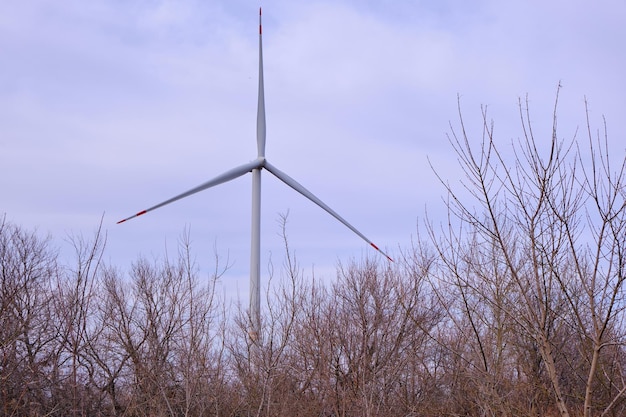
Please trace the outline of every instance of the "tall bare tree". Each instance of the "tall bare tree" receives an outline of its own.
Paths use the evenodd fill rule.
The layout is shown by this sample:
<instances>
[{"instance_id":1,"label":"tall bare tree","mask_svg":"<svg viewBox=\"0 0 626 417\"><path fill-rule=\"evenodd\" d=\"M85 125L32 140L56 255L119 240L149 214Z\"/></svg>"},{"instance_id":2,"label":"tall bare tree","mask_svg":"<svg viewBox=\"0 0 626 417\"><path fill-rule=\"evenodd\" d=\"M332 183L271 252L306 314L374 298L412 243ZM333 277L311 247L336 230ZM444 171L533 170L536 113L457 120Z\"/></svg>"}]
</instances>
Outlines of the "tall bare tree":
<instances>
[{"instance_id":1,"label":"tall bare tree","mask_svg":"<svg viewBox=\"0 0 626 417\"><path fill-rule=\"evenodd\" d=\"M587 119L587 143L559 138L557 130L557 107L555 103L552 132L545 137L537 137L533 130L528 103L520 101L522 136L512 147L514 158L509 160L495 140L493 127L484 109L482 134L477 146L467 130L459 107L459 129L453 129L450 140L465 174L463 185L472 199L465 199L459 191L442 179L450 197L448 207L451 218L458 220L459 227L450 226L443 238L435 240L442 260L457 291L470 336L475 341L485 372L496 363L490 349L499 327L517 337L506 342L531 349L524 354L539 360L539 367L532 370L547 376L514 374L519 382L532 381L549 385L537 389L548 389L553 399L551 406L544 407L541 412L555 411L564 416L581 413L585 416L608 413L623 405L624 383L621 378L624 363L613 361L624 348L623 310L624 306L624 251L626 244L626 212L624 180L625 158L617 158L617 168L613 169L614 156L609 151L605 136L595 136Z\"/></svg>"},{"instance_id":2,"label":"tall bare tree","mask_svg":"<svg viewBox=\"0 0 626 417\"><path fill-rule=\"evenodd\" d=\"M56 253L51 247L49 239L40 239L35 232L28 232L9 222L3 217L0 221L0 391L0 402L5 416L20 413L35 415L44 414L52 405L48 393L56 389L53 382L48 377L57 363L56 352L56 333L49 318L53 315L50 286L57 274Z\"/></svg>"}]
</instances>

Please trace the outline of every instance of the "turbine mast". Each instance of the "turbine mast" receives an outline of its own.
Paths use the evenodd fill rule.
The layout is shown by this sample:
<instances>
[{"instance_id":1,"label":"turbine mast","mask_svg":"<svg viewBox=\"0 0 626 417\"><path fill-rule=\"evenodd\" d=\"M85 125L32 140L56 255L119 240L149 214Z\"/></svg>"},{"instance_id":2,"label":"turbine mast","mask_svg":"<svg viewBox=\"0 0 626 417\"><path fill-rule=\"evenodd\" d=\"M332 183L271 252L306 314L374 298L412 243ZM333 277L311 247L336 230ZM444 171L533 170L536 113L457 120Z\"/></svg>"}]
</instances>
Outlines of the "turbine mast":
<instances>
[{"instance_id":1,"label":"turbine mast","mask_svg":"<svg viewBox=\"0 0 626 417\"><path fill-rule=\"evenodd\" d=\"M253 342L260 340L261 333L260 304L260 240L261 195L261 171L263 167L260 166L252 170L252 197L251 220L251 244L250 267L250 317L251 323L250 336ZM263 68L261 7L259 10L259 81L258 98L257 121L257 138L258 160L263 161L265 157L266 127L265 114Z\"/></svg>"}]
</instances>

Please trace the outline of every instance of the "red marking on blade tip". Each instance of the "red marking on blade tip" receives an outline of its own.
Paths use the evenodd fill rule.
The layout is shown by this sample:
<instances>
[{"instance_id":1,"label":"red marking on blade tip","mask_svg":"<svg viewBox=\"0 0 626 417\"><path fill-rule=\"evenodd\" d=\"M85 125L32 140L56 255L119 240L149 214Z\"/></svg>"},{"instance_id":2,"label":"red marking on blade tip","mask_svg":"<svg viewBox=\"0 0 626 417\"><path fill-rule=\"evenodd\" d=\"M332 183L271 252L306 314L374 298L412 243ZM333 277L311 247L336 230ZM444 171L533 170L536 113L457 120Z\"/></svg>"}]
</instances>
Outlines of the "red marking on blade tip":
<instances>
[{"instance_id":1,"label":"red marking on blade tip","mask_svg":"<svg viewBox=\"0 0 626 417\"><path fill-rule=\"evenodd\" d=\"M119 221L115 224L119 224L122 223L126 221L126 219L124 219Z\"/></svg>"},{"instance_id":2,"label":"red marking on blade tip","mask_svg":"<svg viewBox=\"0 0 626 417\"><path fill-rule=\"evenodd\" d=\"M374 243L370 243L371 246L378 251L384 255L389 261L394 262L393 259L380 250Z\"/></svg>"}]
</instances>

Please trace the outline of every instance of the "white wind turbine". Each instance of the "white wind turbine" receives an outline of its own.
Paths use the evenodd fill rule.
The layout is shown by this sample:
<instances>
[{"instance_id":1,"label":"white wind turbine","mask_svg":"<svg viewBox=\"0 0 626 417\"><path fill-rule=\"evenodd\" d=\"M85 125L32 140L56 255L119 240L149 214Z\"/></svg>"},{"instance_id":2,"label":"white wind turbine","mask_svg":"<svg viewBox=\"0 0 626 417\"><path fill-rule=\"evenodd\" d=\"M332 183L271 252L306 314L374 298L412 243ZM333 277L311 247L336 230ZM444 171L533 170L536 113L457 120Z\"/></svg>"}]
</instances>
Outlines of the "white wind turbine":
<instances>
[{"instance_id":1,"label":"white wind turbine","mask_svg":"<svg viewBox=\"0 0 626 417\"><path fill-rule=\"evenodd\" d=\"M250 317L252 324L251 335L255 339L260 333L260 223L261 201L261 171L265 169L289 186L319 206L355 233L391 261L393 260L358 230L308 190L292 178L268 162L265 157L266 129L264 91L262 41L261 8L259 14L259 80L257 122L257 144L258 156L255 160L232 169L200 185L129 217L119 221L118 224L139 216L183 198L217 185L234 179L252 171L252 201L250 276Z\"/></svg>"}]
</instances>

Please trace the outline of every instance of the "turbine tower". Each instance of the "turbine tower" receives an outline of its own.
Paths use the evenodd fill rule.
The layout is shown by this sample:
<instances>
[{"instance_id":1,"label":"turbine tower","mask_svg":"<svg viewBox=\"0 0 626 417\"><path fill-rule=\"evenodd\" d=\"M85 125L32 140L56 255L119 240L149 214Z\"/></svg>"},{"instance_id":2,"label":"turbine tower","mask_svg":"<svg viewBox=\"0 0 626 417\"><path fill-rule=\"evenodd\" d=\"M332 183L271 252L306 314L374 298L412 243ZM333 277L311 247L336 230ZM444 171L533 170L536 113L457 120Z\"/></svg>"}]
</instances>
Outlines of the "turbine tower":
<instances>
[{"instance_id":1,"label":"turbine tower","mask_svg":"<svg viewBox=\"0 0 626 417\"><path fill-rule=\"evenodd\" d=\"M258 156L255 160L234 168L200 185L122 220L116 223L121 223L206 189L234 179L252 171L251 243L250 270L250 318L252 327L250 331L251 338L256 341L260 333L260 224L261 202L261 171L265 169L287 185L316 204L343 224L391 261L390 257L381 250L363 234L327 205L295 180L268 162L265 157L266 129L264 91L261 12L260 8L259 13L259 74L257 120L257 146Z\"/></svg>"}]
</instances>

